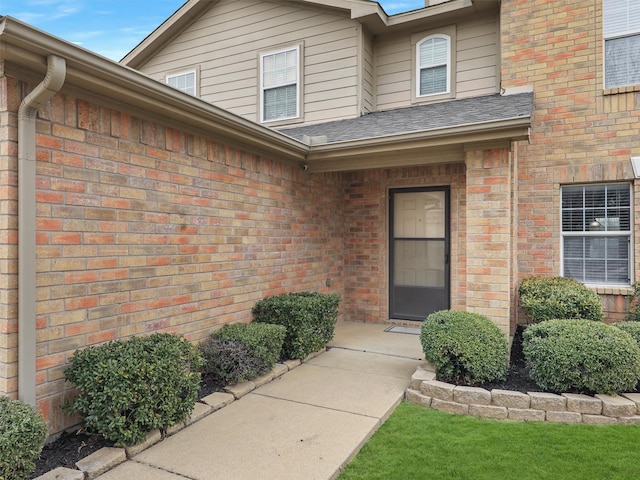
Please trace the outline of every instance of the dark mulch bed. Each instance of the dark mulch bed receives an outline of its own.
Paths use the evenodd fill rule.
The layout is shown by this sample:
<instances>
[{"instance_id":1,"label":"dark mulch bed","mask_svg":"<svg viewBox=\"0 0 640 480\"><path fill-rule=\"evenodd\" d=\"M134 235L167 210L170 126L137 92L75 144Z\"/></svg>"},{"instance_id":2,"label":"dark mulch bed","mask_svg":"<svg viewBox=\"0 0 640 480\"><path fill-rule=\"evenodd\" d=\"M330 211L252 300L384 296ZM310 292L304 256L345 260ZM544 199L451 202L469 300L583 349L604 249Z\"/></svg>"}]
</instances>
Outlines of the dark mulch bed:
<instances>
[{"instance_id":1,"label":"dark mulch bed","mask_svg":"<svg viewBox=\"0 0 640 480\"><path fill-rule=\"evenodd\" d=\"M100 435L93 435L80 429L63 433L59 438L52 442L45 445L39 458L36 462L36 469L29 478L33 479L46 473L58 467L75 468L75 463L87 456L103 447L108 447L113 446L113 442L108 441ZM198 400L218 391L222 391L224 387L212 376L203 377L200 390L198 394Z\"/></svg>"},{"instance_id":2,"label":"dark mulch bed","mask_svg":"<svg viewBox=\"0 0 640 480\"><path fill-rule=\"evenodd\" d=\"M515 333L511 348L510 365L506 379L501 382L491 382L479 386L488 390L496 389L500 389L516 391L523 393L543 390L533 381L529 377L529 370L526 365L526 363L522 349L522 335L524 328L523 326L518 326Z\"/></svg>"}]
</instances>

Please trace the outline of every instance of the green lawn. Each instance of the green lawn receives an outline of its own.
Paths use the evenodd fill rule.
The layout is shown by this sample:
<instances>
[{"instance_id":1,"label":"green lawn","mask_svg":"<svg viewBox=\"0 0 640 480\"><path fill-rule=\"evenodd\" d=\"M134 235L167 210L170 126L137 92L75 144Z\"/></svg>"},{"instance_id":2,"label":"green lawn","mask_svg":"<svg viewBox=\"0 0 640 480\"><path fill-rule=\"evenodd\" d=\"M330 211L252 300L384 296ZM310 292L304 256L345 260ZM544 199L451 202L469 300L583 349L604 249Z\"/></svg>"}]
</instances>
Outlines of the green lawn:
<instances>
[{"instance_id":1,"label":"green lawn","mask_svg":"<svg viewBox=\"0 0 640 480\"><path fill-rule=\"evenodd\" d=\"M612 425L608 426L502 421L450 415L413 404L403 402L339 476L339 480L422 480L443 479L468 480L491 479L537 480L544 479L640 479L640 426Z\"/></svg>"}]
</instances>

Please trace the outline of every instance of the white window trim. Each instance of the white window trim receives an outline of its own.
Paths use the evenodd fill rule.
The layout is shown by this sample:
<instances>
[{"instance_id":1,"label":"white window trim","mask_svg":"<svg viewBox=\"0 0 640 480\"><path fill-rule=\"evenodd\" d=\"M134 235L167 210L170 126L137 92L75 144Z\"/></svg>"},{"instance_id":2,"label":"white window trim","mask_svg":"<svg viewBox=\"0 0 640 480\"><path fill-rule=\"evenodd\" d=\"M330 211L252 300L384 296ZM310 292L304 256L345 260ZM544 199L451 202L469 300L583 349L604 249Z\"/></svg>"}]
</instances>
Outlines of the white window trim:
<instances>
[{"instance_id":1,"label":"white window trim","mask_svg":"<svg viewBox=\"0 0 640 480\"><path fill-rule=\"evenodd\" d=\"M301 73L301 45L296 45L260 53L259 58L259 106L259 113L260 123L268 123L270 124L290 120L299 119L301 115L301 87L300 83ZM265 57L289 51L295 51L297 58L297 64L295 84L296 88L296 110L295 115L291 116L267 120L265 118L264 94L265 90L263 70ZM288 83L278 86L286 86L292 84Z\"/></svg>"},{"instance_id":2,"label":"white window trim","mask_svg":"<svg viewBox=\"0 0 640 480\"><path fill-rule=\"evenodd\" d=\"M439 33L430 35L417 42L415 48L416 61L415 76L415 92L416 98L423 98L432 97L440 95L447 95L451 93L452 62L451 47L452 42L451 40L451 36ZM423 43L436 38L445 39L447 43L446 77L446 91L427 94L420 94L420 74L422 69L436 66L438 65L434 65L423 67L420 63L420 48Z\"/></svg>"},{"instance_id":3,"label":"white window trim","mask_svg":"<svg viewBox=\"0 0 640 480\"><path fill-rule=\"evenodd\" d=\"M194 91L193 96L198 96L198 84L199 86L198 77L198 68L193 69L185 70L170 73L165 76L165 82L168 86L170 79L186 75L193 74L194 78ZM190 94L190 93L180 89L173 87L171 87L184 93Z\"/></svg>"},{"instance_id":4,"label":"white window trim","mask_svg":"<svg viewBox=\"0 0 640 480\"><path fill-rule=\"evenodd\" d=\"M635 212L634 207L633 184L625 183L629 187L630 197L630 224L629 231L619 231L605 232L601 231L591 232L563 232L562 221L563 208L562 201L562 188L568 187L589 186L589 184L563 185L560 189L560 210L559 214L560 222L560 275L564 277L565 273L564 239L568 237L602 236L611 237L628 237L629 241L629 263L628 268L629 278L629 282L625 283L609 283L583 282L587 285L594 287L601 287L605 288L630 286L633 282L635 277L634 272L634 256L635 252L634 243L634 220ZM599 185L604 187L606 185L614 185L614 183L605 183L601 184L593 184L593 186Z\"/></svg>"},{"instance_id":5,"label":"white window trim","mask_svg":"<svg viewBox=\"0 0 640 480\"><path fill-rule=\"evenodd\" d=\"M603 34L602 45L602 53L603 57L602 66L603 83L604 89L614 89L632 86L640 84L640 82L634 82L629 84L619 85L607 85L606 82L607 75L606 68L606 44L608 40L612 40L629 37L640 36L640 28L615 32L617 33L607 34L606 13L605 15L606 7L606 0L603 0L602 7L603 7L602 14L602 30Z\"/></svg>"}]
</instances>

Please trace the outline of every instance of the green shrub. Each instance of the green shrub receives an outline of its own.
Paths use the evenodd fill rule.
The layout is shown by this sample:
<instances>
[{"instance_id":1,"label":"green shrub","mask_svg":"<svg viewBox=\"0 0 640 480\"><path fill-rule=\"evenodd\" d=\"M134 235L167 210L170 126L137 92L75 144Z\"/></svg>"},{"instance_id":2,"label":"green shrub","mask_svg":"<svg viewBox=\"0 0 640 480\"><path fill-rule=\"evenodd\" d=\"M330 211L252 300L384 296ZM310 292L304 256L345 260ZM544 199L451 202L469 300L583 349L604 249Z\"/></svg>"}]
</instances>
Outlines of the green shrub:
<instances>
[{"instance_id":1,"label":"green shrub","mask_svg":"<svg viewBox=\"0 0 640 480\"><path fill-rule=\"evenodd\" d=\"M205 362L205 373L212 374L226 384L233 384L252 379L271 370L279 358L281 353L286 331L285 326L262 323L242 324L226 325L221 329L213 333L210 339L202 344L201 348Z\"/></svg>"},{"instance_id":2,"label":"green shrub","mask_svg":"<svg viewBox=\"0 0 640 480\"><path fill-rule=\"evenodd\" d=\"M610 394L634 390L640 375L640 347L629 334L616 327L602 323L572 319L566 320L561 319L542 322L528 327L523 334L523 352L530 368L530 377L543 389L555 392L596 393Z\"/></svg>"},{"instance_id":3,"label":"green shrub","mask_svg":"<svg viewBox=\"0 0 640 480\"><path fill-rule=\"evenodd\" d=\"M420 338L426 360L434 364L437 370L437 376L439 380L475 385L490 381L504 379L508 368L508 345L506 335L484 315L460 311L444 310L430 314L422 324Z\"/></svg>"},{"instance_id":4,"label":"green shrub","mask_svg":"<svg viewBox=\"0 0 640 480\"><path fill-rule=\"evenodd\" d=\"M41 415L33 411L32 407L20 401L11 399L5 396L0 396L0 479L15 480L27 479L35 467L35 462L40 455L47 433L47 426Z\"/></svg>"},{"instance_id":5,"label":"green shrub","mask_svg":"<svg viewBox=\"0 0 640 480\"><path fill-rule=\"evenodd\" d=\"M219 381L226 385L235 384L255 378L260 375L264 364L259 358L253 355L249 347L237 340L224 340L217 338L210 338L201 345L202 354L204 358L204 373L212 375Z\"/></svg>"},{"instance_id":6,"label":"green shrub","mask_svg":"<svg viewBox=\"0 0 640 480\"><path fill-rule=\"evenodd\" d=\"M624 322L619 322L612 325L626 332L632 336L636 342L640 345L640 322L636 321L628 321Z\"/></svg>"},{"instance_id":7,"label":"green shrub","mask_svg":"<svg viewBox=\"0 0 640 480\"><path fill-rule=\"evenodd\" d=\"M286 333L282 353L285 358L292 359L303 359L312 353L325 347L333 337L340 299L339 295L305 292L299 293L290 293L268 297L259 301L252 310L255 322L281 325L286 327Z\"/></svg>"},{"instance_id":8,"label":"green shrub","mask_svg":"<svg viewBox=\"0 0 640 480\"><path fill-rule=\"evenodd\" d=\"M185 420L194 408L200 383L200 369L202 361L198 348L181 337L168 334L154 334L146 337L134 337L128 340L119 340L75 352L70 365L65 371L65 378L79 387L79 392L73 403L66 408L82 415L84 424L88 431L100 434L119 445L131 445L141 442L148 432L155 429L165 429L179 421Z\"/></svg>"},{"instance_id":9,"label":"green shrub","mask_svg":"<svg viewBox=\"0 0 640 480\"><path fill-rule=\"evenodd\" d=\"M628 311L628 315L627 320L640 322L640 281L637 281L632 285L633 289L633 293L629 297Z\"/></svg>"},{"instance_id":10,"label":"green shrub","mask_svg":"<svg viewBox=\"0 0 640 480\"><path fill-rule=\"evenodd\" d=\"M530 277L522 280L519 287L520 304L533 323L554 319L583 319L601 321L603 317L603 309L601 300L595 292L574 279L563 277Z\"/></svg>"}]
</instances>

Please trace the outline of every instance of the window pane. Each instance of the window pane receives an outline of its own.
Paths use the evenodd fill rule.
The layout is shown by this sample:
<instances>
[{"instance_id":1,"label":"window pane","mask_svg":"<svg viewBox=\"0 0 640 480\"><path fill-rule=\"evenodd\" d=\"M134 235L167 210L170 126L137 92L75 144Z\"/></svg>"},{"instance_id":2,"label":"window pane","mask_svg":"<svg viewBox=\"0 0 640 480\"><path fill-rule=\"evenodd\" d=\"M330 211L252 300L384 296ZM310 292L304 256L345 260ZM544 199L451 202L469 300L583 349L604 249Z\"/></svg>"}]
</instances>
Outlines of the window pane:
<instances>
[{"instance_id":1,"label":"window pane","mask_svg":"<svg viewBox=\"0 0 640 480\"><path fill-rule=\"evenodd\" d=\"M640 84L640 35L631 36L606 40L605 45L605 87L610 88L620 86Z\"/></svg>"},{"instance_id":2,"label":"window pane","mask_svg":"<svg viewBox=\"0 0 640 480\"><path fill-rule=\"evenodd\" d=\"M629 273L629 237L564 237L564 275L586 283L628 284L630 280Z\"/></svg>"},{"instance_id":3,"label":"window pane","mask_svg":"<svg viewBox=\"0 0 640 480\"><path fill-rule=\"evenodd\" d=\"M640 3L635 0L604 0L603 4L604 10L604 30L605 36L612 36L619 35L635 31L640 31Z\"/></svg>"},{"instance_id":4,"label":"window pane","mask_svg":"<svg viewBox=\"0 0 640 480\"><path fill-rule=\"evenodd\" d=\"M269 55L263 56L263 84L264 88L269 88L297 82L297 50L288 50L290 51L281 52Z\"/></svg>"},{"instance_id":5,"label":"window pane","mask_svg":"<svg viewBox=\"0 0 640 480\"><path fill-rule=\"evenodd\" d=\"M432 38L423 42L420 46L420 67L425 67L434 65L445 64L447 63L447 40L443 38Z\"/></svg>"},{"instance_id":6,"label":"window pane","mask_svg":"<svg viewBox=\"0 0 640 480\"><path fill-rule=\"evenodd\" d=\"M618 185L602 185L571 187L563 187L562 192L562 232L587 232L616 231L631 232L631 195L628 183Z\"/></svg>"},{"instance_id":7,"label":"window pane","mask_svg":"<svg viewBox=\"0 0 640 480\"><path fill-rule=\"evenodd\" d=\"M264 91L264 121L295 117L297 113L297 90L296 85L289 85L287 86L269 89Z\"/></svg>"},{"instance_id":8,"label":"window pane","mask_svg":"<svg viewBox=\"0 0 640 480\"><path fill-rule=\"evenodd\" d=\"M420 70L420 95L426 95L438 93L445 93L447 90L447 65L436 67L428 68Z\"/></svg>"},{"instance_id":9,"label":"window pane","mask_svg":"<svg viewBox=\"0 0 640 480\"><path fill-rule=\"evenodd\" d=\"M195 72L191 72L183 74L177 75L167 77L167 84L172 87L189 94L195 95Z\"/></svg>"}]
</instances>

